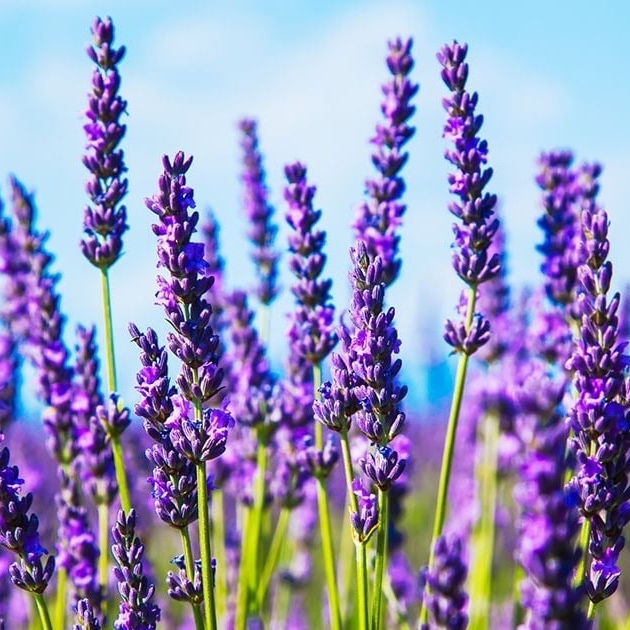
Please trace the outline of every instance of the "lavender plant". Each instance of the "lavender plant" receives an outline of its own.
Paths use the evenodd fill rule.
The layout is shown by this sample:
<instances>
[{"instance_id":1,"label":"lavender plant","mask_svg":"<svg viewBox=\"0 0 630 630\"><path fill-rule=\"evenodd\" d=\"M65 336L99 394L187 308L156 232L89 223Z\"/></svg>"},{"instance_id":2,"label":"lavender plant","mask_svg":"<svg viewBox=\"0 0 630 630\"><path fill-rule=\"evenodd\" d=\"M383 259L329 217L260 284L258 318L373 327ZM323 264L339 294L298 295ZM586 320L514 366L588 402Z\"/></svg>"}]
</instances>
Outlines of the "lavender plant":
<instances>
[{"instance_id":1,"label":"lavender plant","mask_svg":"<svg viewBox=\"0 0 630 630\"><path fill-rule=\"evenodd\" d=\"M117 390L109 271L121 257L127 221L122 117L128 106L119 94L124 47L115 48L113 22L96 18L88 54L95 66L87 112L85 165L89 172L81 251L102 276L106 362L99 362L96 327L78 325L73 353L64 340L65 318L47 233L37 230L34 197L14 178L9 179L10 211L0 203L0 422L6 446L0 450L0 628L17 624L16 605L34 627L82 630L173 627L209 630L220 627L447 628L477 627L580 628L619 626L627 603L623 587L625 528L630 518L627 327L613 283L607 214L598 204L600 164L574 165L571 150L542 153L537 182L543 193L542 285L515 299L505 276L508 249L493 195L486 191L491 176L476 93L468 92L467 46L452 42L437 53L447 87L446 158L455 167L449 177L454 223L453 267L466 286L459 304L460 321L447 321L445 340L459 357L441 471L435 462L436 425L418 428L406 403L402 349L388 288L402 272L400 244L405 185L402 175L418 86L412 81L411 39L390 41L386 61L391 78L383 85L382 119L371 142L376 175L366 182L367 196L354 217L347 304L332 301L332 280L324 272L329 252L305 166L297 161L286 166L287 267L294 277L284 363L269 352L267 322L257 322L246 291L229 286L218 244L219 218L211 214L196 241L200 218L187 177L193 160L181 152L163 159L157 192L145 202L155 217L158 271L155 299L167 322L166 336L130 323L128 330L139 351L134 412L124 408ZM259 277L256 295L264 312L279 294L280 254L254 120L241 120L245 209ZM50 459L35 457L39 427L23 419L30 381L20 376L22 356L31 364ZM460 457L461 486L450 483L455 437L470 452ZM137 471L132 504L123 463L144 459L147 473ZM120 439L123 431L140 420L148 441ZM469 358L475 355L477 373L462 408ZM472 492L472 448L478 449L478 494ZM29 595L33 610L8 592L9 585ZM435 507L428 488L440 473ZM109 512L119 499L121 506L112 529ZM456 514L446 528L447 495ZM433 538L424 550L434 506Z\"/></svg>"}]
</instances>

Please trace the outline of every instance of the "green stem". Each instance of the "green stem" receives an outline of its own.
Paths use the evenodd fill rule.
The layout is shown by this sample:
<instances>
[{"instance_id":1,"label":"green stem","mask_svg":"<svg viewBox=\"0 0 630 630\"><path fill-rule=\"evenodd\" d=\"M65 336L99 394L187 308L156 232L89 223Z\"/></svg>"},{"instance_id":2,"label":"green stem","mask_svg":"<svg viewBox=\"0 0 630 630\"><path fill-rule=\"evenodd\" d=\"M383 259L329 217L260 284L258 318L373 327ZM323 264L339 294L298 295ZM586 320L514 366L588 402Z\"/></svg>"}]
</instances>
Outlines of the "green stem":
<instances>
[{"instance_id":1,"label":"green stem","mask_svg":"<svg viewBox=\"0 0 630 630\"><path fill-rule=\"evenodd\" d=\"M118 487L121 506L124 512L127 514L131 511L131 502L126 473L122 448L120 441L120 436L116 435L117 436L111 436L111 445Z\"/></svg>"},{"instance_id":2,"label":"green stem","mask_svg":"<svg viewBox=\"0 0 630 630\"><path fill-rule=\"evenodd\" d=\"M367 561L366 543L357 540L351 524L350 529L355 546L357 585L358 630L366 630L368 627L368 594ZM339 435L345 474L350 512L358 512L358 500L352 488L352 483L354 479L354 472L351 457L348 435L347 431L341 431Z\"/></svg>"},{"instance_id":3,"label":"green stem","mask_svg":"<svg viewBox=\"0 0 630 630\"><path fill-rule=\"evenodd\" d=\"M248 566L247 564L250 558L250 537L249 533L251 528L252 513L252 509L247 506L243 506L243 522L241 530L242 534L241 541L241 551L238 575L237 590L237 602L235 616L235 626L236 630L244 630L246 627L246 619L249 606L249 575L247 571Z\"/></svg>"},{"instance_id":4,"label":"green stem","mask_svg":"<svg viewBox=\"0 0 630 630\"><path fill-rule=\"evenodd\" d=\"M108 269L101 269L101 276L102 302L103 308L106 356L107 386L110 393L117 392L117 382L115 356L110 286ZM116 476L119 491L121 506L125 513L129 513L131 509L131 504L122 449L120 442L120 435L111 436L111 444L114 460Z\"/></svg>"},{"instance_id":5,"label":"green stem","mask_svg":"<svg viewBox=\"0 0 630 630\"><path fill-rule=\"evenodd\" d=\"M98 514L99 540L100 551L99 562L99 584L103 598L106 599L108 588L108 574L109 552L109 506L105 503L99 503L97 508Z\"/></svg>"},{"instance_id":6,"label":"green stem","mask_svg":"<svg viewBox=\"0 0 630 630\"><path fill-rule=\"evenodd\" d=\"M376 545L376 557L374 585L372 604L372 613L371 626L372 630L381 630L383 622L383 578L387 562L387 542L389 502L389 497L388 492L379 488L378 493L379 515L379 522Z\"/></svg>"},{"instance_id":7,"label":"green stem","mask_svg":"<svg viewBox=\"0 0 630 630\"><path fill-rule=\"evenodd\" d=\"M465 384L469 356L462 352L459 357L445 441L438 486L438 491L428 566L429 571L433 569L436 540L441 536L445 520L447 499L452 463L457 428ZM466 321L466 331L471 329L476 300L476 289L471 287L468 298ZM422 604L420 616L420 621L425 624L428 619L428 609Z\"/></svg>"},{"instance_id":8,"label":"green stem","mask_svg":"<svg viewBox=\"0 0 630 630\"><path fill-rule=\"evenodd\" d=\"M57 570L57 588L55 606L55 628L65 628L66 603L67 575L66 569L60 566ZM35 601L39 612L41 608L36 597Z\"/></svg>"},{"instance_id":9,"label":"green stem","mask_svg":"<svg viewBox=\"0 0 630 630\"><path fill-rule=\"evenodd\" d=\"M318 476L316 479L317 497L323 560L329 603L331 630L341 630L341 617L338 585L337 580L334 548L328 497L326 490L326 479ZM313 365L313 383L315 400L319 400L320 396L319 388L321 384L321 365L318 363ZM323 451L323 427L321 423L315 422L315 446L319 451Z\"/></svg>"},{"instance_id":10,"label":"green stem","mask_svg":"<svg viewBox=\"0 0 630 630\"><path fill-rule=\"evenodd\" d=\"M262 533L262 529L263 513L265 509L265 498L266 492L265 481L268 457L268 452L266 443L259 438L257 450L257 462L256 477L254 483L254 502L252 516L251 526L249 534L249 555L247 567L249 576L248 585L248 589L251 595L256 594L259 581L261 556L260 545ZM249 604L256 603L252 597Z\"/></svg>"},{"instance_id":11,"label":"green stem","mask_svg":"<svg viewBox=\"0 0 630 630\"><path fill-rule=\"evenodd\" d=\"M105 336L107 372L107 383L109 392L117 392L117 384L113 330L113 324L110 287L108 269L101 269L101 276L102 302L103 308Z\"/></svg>"},{"instance_id":12,"label":"green stem","mask_svg":"<svg viewBox=\"0 0 630 630\"><path fill-rule=\"evenodd\" d=\"M335 557L333 548L332 531L326 488L324 479L317 478L316 482L320 529L322 544L322 553L328 594L330 614L330 622L332 630L340 630L341 626L341 618L338 587L336 574Z\"/></svg>"},{"instance_id":13,"label":"green stem","mask_svg":"<svg viewBox=\"0 0 630 630\"><path fill-rule=\"evenodd\" d=\"M223 618L225 613L228 594L227 575L226 543L224 513L224 494L222 489L214 489L211 505L213 530L213 548L215 552L217 567L216 577L215 581L216 585L216 591L217 615L219 619Z\"/></svg>"},{"instance_id":14,"label":"green stem","mask_svg":"<svg viewBox=\"0 0 630 630\"><path fill-rule=\"evenodd\" d=\"M194 558L188 528L187 526L179 530L180 534L186 570L189 579L194 580ZM195 625L196 630L204 630L204 622L199 604L195 604L191 604L192 608Z\"/></svg>"},{"instance_id":15,"label":"green stem","mask_svg":"<svg viewBox=\"0 0 630 630\"><path fill-rule=\"evenodd\" d=\"M357 595L358 617L358 630L368 630L368 588L367 565L367 555L366 544L355 540L356 561L357 571Z\"/></svg>"},{"instance_id":16,"label":"green stem","mask_svg":"<svg viewBox=\"0 0 630 630\"><path fill-rule=\"evenodd\" d=\"M45 599L42 593L33 593L34 598L39 617L42 630L53 630L53 627L48 609ZM61 625L56 627L62 628L65 626Z\"/></svg>"},{"instance_id":17,"label":"green stem","mask_svg":"<svg viewBox=\"0 0 630 630\"><path fill-rule=\"evenodd\" d=\"M499 430L499 419L495 413L486 413L484 420L483 433L477 437L481 443L480 452L476 460L476 468L475 473L479 495L480 515L474 526L471 539L471 562L469 595L470 599L469 626L471 630L487 630L489 622L492 579L492 569L495 532L495 519L497 500L497 477Z\"/></svg>"},{"instance_id":18,"label":"green stem","mask_svg":"<svg viewBox=\"0 0 630 630\"><path fill-rule=\"evenodd\" d=\"M206 461L196 463L198 502L199 528L199 537L202 573L202 583L204 599L204 617L206 630L217 630L217 625L214 588L212 572L212 565L210 524L208 506L208 493L207 486Z\"/></svg>"},{"instance_id":19,"label":"green stem","mask_svg":"<svg viewBox=\"0 0 630 630\"><path fill-rule=\"evenodd\" d=\"M286 534L291 512L291 510L284 505L280 512L271 544L261 575L257 591L257 598L259 609L262 609L271 579L279 560L285 540Z\"/></svg>"}]
</instances>

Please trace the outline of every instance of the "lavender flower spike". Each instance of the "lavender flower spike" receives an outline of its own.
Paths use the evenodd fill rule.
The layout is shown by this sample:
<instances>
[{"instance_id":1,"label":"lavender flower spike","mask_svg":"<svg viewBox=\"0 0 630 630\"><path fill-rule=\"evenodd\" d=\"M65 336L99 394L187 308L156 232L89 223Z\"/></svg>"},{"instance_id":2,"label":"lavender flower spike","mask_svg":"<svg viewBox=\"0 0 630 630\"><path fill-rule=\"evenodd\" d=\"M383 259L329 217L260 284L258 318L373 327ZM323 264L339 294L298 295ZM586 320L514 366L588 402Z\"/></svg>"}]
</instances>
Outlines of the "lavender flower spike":
<instances>
[{"instance_id":1,"label":"lavender flower spike","mask_svg":"<svg viewBox=\"0 0 630 630\"><path fill-rule=\"evenodd\" d=\"M268 305L274 300L278 293L277 276L277 266L279 254L274 248L274 243L277 231L277 227L271 223L274 212L273 208L268 201L268 195L261 155L258 146L257 123L251 119L242 119L239 124L239 128L243 135L241 145L243 152L243 163L244 167L242 178L244 189L244 204L246 213L250 223L250 230L248 234L255 248L252 256L259 279L259 285L256 292L262 304Z\"/></svg>"},{"instance_id":2,"label":"lavender flower spike","mask_svg":"<svg viewBox=\"0 0 630 630\"><path fill-rule=\"evenodd\" d=\"M152 602L155 588L144 574L143 559L144 547L135 533L136 517L135 510L132 509L128 516L120 509L115 526L112 529L113 540L112 551L118 565L114 570L118 583L118 590L121 598L118 617L114 624L114 630L131 630L139 627L145 630L154 630L160 618L160 608Z\"/></svg>"},{"instance_id":3,"label":"lavender flower spike","mask_svg":"<svg viewBox=\"0 0 630 630\"><path fill-rule=\"evenodd\" d=\"M612 265L608 258L608 215L592 199L582 213L583 241L580 258L586 262L578 268L578 279L583 290L578 296L577 309L581 318L580 337L566 367L575 371L576 401L568 417L574 436L568 441L576 459L575 474L569 486L578 494L578 507L585 520L582 534L590 530L587 563L585 567L585 586L592 606L614 593L618 586L620 573L617 561L625 542L623 531L630 519L630 485L628 478L630 471L630 426L628 416L628 388L624 374L630 360L625 353L627 342L619 342L619 293L608 298L612 277Z\"/></svg>"},{"instance_id":4,"label":"lavender flower spike","mask_svg":"<svg viewBox=\"0 0 630 630\"><path fill-rule=\"evenodd\" d=\"M433 568L424 567L420 575L420 587L430 586L430 591L424 594L424 605L429 610L432 624L421 624L421 630L427 630L431 627L448 628L452 630L462 630L468 626L468 616L466 610L468 601L468 597L464 590L464 585L467 573L467 568L462 555L462 543L457 536L438 538L435 545L435 564Z\"/></svg>"},{"instance_id":5,"label":"lavender flower spike","mask_svg":"<svg viewBox=\"0 0 630 630\"><path fill-rule=\"evenodd\" d=\"M370 140L376 149L371 157L379 175L365 182L369 198L358 207L353 225L357 237L365 242L372 257L379 255L383 263L383 281L387 286L396 279L402 263L398 256L398 245L400 238L396 233L406 208L400 201L405 189L405 184L400 173L408 158L408 153L403 151L403 147L415 132L415 128L406 124L416 109L409 103L420 87L407 78L413 67L413 60L411 55L412 39L404 40L398 39L388 43L387 65L392 77L382 88L384 99L381 105L384 121L376 125L376 135Z\"/></svg>"},{"instance_id":6,"label":"lavender flower spike","mask_svg":"<svg viewBox=\"0 0 630 630\"><path fill-rule=\"evenodd\" d=\"M0 544L18 556L19 560L10 565L9 572L13 584L26 591L38 594L43 593L54 573L56 559L50 554L43 564L42 559L49 553L41 544L39 534L39 521L35 514L29 514L33 498L32 494L20 495L20 490L24 482L20 477L18 467L10 465L10 451L5 447L0 450ZM0 442L5 438L0 432Z\"/></svg>"},{"instance_id":7,"label":"lavender flower spike","mask_svg":"<svg viewBox=\"0 0 630 630\"><path fill-rule=\"evenodd\" d=\"M289 248L292 254L289 264L290 269L298 279L291 289L299 305L297 311L293 314L288 336L293 350L302 358L313 364L321 362L330 352L338 340L333 328L334 308L331 302L330 289L333 281L329 279L321 280L320 276L326 261L326 257L322 250L326 239L325 231L314 229L321 216L321 210L313 210L313 200L316 188L307 184L306 167L297 162L284 167L288 184L283 195L289 206L286 218L293 231L288 238Z\"/></svg>"},{"instance_id":8,"label":"lavender flower spike","mask_svg":"<svg viewBox=\"0 0 630 630\"><path fill-rule=\"evenodd\" d=\"M443 47L436 57L443 67L441 76L451 93L451 97L443 99L443 105L448 114L443 135L454 143L454 148L446 150L445 157L457 170L448 177L451 191L459 200L449 204L449 211L460 220L460 225L454 224L453 229L455 237L453 259L453 266L460 278L472 288L495 277L499 271L499 257L497 253L490 254L489 249L499 224L494 212L496 196L483 191L492 176L492 169L483 167L487 163L488 143L477 136L483 122L483 117L475 112L478 101L477 93L470 94L466 89L469 65L464 62L468 46L455 43Z\"/></svg>"},{"instance_id":9,"label":"lavender flower spike","mask_svg":"<svg viewBox=\"0 0 630 630\"><path fill-rule=\"evenodd\" d=\"M89 122L84 127L87 138L86 152L82 161L91 174L85 186L92 204L86 207L84 213L84 231L86 236L81 242L81 248L84 255L93 265L101 269L106 269L113 265L121 254L123 233L127 230L125 206L120 204L127 191L128 183L124 175L127 169L124 163L124 153L118 146L126 131L126 126L120 123L120 117L126 110L127 103L118 94L121 81L117 66L124 56L126 47L113 48L114 28L110 18L103 20L96 18L92 26L94 45L87 48L87 54L96 65L92 78L92 88L86 113Z\"/></svg>"}]
</instances>

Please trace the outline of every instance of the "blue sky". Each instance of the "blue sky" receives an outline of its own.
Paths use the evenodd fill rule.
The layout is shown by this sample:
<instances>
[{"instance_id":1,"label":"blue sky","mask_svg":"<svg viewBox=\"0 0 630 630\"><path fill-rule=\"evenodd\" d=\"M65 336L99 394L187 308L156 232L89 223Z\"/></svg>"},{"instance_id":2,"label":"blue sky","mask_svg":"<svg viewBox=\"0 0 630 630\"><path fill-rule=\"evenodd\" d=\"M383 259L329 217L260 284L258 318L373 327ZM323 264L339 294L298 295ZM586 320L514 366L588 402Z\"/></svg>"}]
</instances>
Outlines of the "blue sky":
<instances>
[{"instance_id":1,"label":"blue sky","mask_svg":"<svg viewBox=\"0 0 630 630\"><path fill-rule=\"evenodd\" d=\"M316 204L323 209L322 225L329 232L329 262L337 305L342 309L348 297L346 277L354 207L362 200L365 178L372 175L368 141L379 118L380 85L387 77L384 61L387 39L397 35L415 37L413 79L420 83L410 161L405 170L408 209L402 234L403 271L388 300L397 310L403 357L411 381L426 360L424 335L451 314L460 286L450 266L451 220L448 211L441 100L445 93L434 52L453 39L469 43L470 88L478 91L495 175L490 188L499 195L509 241L511 278L518 286L539 281L539 258L533 247L542 239L535 222L541 211L533 178L539 150L571 146L580 159L604 162L601 198L612 221L612 253L620 283L628 278L629 255L624 238L630 231L626 183L630 169L630 130L628 121L630 41L626 33L630 10L624 2L541 2L343 1L175 2L56 0L0 0L0 195L6 195L6 174L14 173L37 194L40 228L51 230L50 248L56 253L64 307L69 315L68 343L75 322L99 322L100 293L97 275L79 254L85 175L80 159L84 145L82 123L92 67L84 52L93 15L112 15L117 28L117 42L129 48L122 66L122 94L129 102L125 146L131 187L127 200L131 229L126 238L125 256L112 271L118 349L123 360L123 395L134 400L130 383L138 359L125 334L127 321L162 327L160 309L154 306L155 246L143 197L154 194L162 154L182 149L196 157L189 177L200 209L211 204L222 222L222 242L231 286L249 287L254 282L240 201L237 120L244 115L257 117L272 197L279 222L284 215L282 166L296 159L304 161L317 188ZM274 317L273 347L279 357L290 298L279 301Z\"/></svg>"}]
</instances>

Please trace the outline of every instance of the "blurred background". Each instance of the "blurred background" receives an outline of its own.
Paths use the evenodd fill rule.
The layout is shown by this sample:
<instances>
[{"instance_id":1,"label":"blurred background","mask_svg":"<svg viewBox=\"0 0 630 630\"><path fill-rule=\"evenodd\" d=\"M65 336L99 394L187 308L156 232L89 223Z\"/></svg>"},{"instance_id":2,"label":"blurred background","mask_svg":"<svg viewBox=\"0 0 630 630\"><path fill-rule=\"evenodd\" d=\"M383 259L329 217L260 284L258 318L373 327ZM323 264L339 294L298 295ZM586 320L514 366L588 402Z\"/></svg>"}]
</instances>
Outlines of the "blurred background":
<instances>
[{"instance_id":1,"label":"blurred background","mask_svg":"<svg viewBox=\"0 0 630 630\"><path fill-rule=\"evenodd\" d=\"M619 286L628 278L630 215L627 210L630 134L627 112L630 95L630 80L625 64L630 55L627 31L630 9L625 3L557 2L534 0L526 3L413 1L249 1L199 2L48 0L0 0L0 196L6 201L6 175L14 172L37 196L40 230L51 230L49 247L56 255L64 309L69 319L66 338L71 347L76 322L101 324L99 277L79 252L87 172L82 165L84 113L93 65L83 51L91 39L89 27L95 15L111 15L116 27L116 44L128 46L122 66L122 97L128 100L127 136L122 145L126 153L130 191L126 199L130 228L125 237L125 254L111 272L122 395L133 405L137 351L126 335L127 322L163 329L161 309L153 305L155 289L155 240L150 230L152 216L142 201L156 192L161 156L181 149L196 158L188 177L201 212L210 206L218 216L229 286L250 289L254 282L239 182L241 168L237 121L243 116L256 117L279 231L278 248L286 249L283 165L298 158L308 166L310 181L317 185L316 205L324 210L321 225L328 233L329 274L334 277L334 298L339 313L347 306L349 294L347 279L354 209L363 197L365 178L373 176L369 140L380 117L381 85L389 76L384 62L388 38L413 36L416 65L411 77L422 86L416 98L415 136L408 146L411 157L405 169L407 211L401 233L402 273L387 299L397 310L405 382L411 383L410 405L422 405L447 393L451 361L441 335L444 318L452 315L461 285L450 266L451 230L442 133L444 88L434 53L452 39L469 43L469 89L478 91L494 176L488 190L497 194L508 237L510 281L517 287L539 282L539 193L533 181L539 151L560 147L574 148L579 160L603 162L601 200L612 221L612 254ZM282 362L291 277L285 273L281 281L286 290L273 309L271 349L274 362Z\"/></svg>"}]
</instances>

